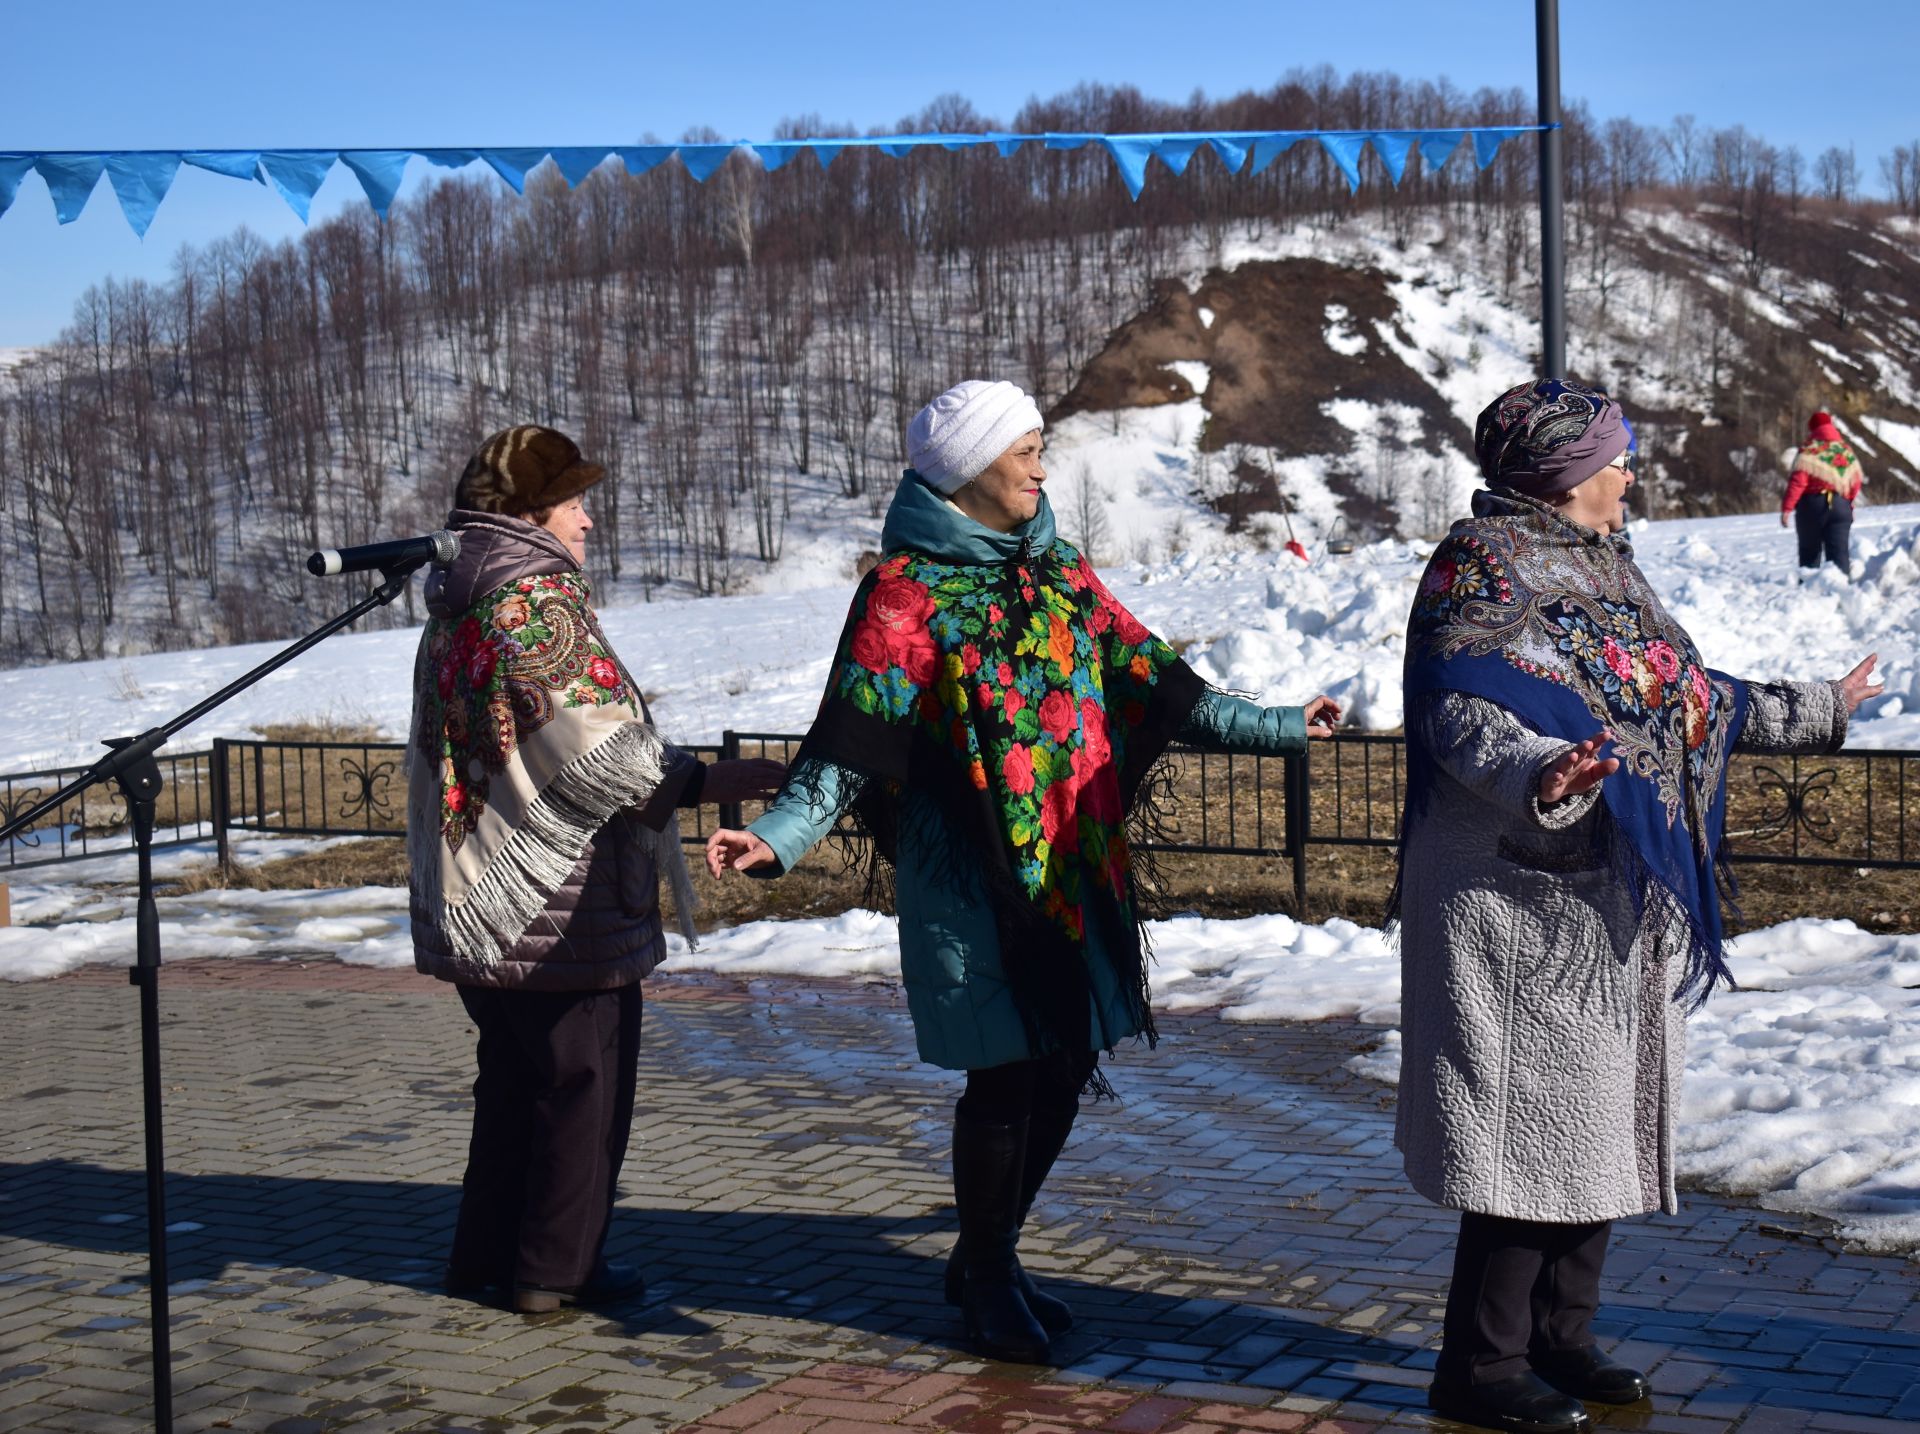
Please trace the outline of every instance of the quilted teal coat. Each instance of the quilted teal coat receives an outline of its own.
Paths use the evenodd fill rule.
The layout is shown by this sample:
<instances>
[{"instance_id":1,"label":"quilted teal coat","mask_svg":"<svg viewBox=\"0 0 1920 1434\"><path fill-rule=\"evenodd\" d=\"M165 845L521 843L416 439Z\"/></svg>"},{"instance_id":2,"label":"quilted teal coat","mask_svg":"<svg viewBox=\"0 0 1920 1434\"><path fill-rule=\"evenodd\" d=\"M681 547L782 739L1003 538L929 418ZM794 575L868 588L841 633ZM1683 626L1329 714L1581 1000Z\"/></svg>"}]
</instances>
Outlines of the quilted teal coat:
<instances>
[{"instance_id":1,"label":"quilted teal coat","mask_svg":"<svg viewBox=\"0 0 1920 1434\"><path fill-rule=\"evenodd\" d=\"M935 860L933 853L953 849L947 817L924 795L909 791L902 795L895 889L900 931L902 976L922 1060L951 1069L978 1069L1036 1057L1003 971L998 931L978 873ZM1044 548L1055 539L1055 524L1044 494L1036 518L1007 534L974 522L909 471L893 500L881 538L884 552L915 551L945 562L974 564L1005 563L1027 539L1032 549ZM755 875L778 876L822 838L858 793L860 776L830 763L812 762L748 828L774 851L778 864L756 869ZM1302 753L1307 742L1302 708L1262 706L1210 690L1195 707L1179 739L1202 750L1281 756ZM1093 1031L1120 1038L1139 1034L1109 960L1093 959Z\"/></svg>"}]
</instances>

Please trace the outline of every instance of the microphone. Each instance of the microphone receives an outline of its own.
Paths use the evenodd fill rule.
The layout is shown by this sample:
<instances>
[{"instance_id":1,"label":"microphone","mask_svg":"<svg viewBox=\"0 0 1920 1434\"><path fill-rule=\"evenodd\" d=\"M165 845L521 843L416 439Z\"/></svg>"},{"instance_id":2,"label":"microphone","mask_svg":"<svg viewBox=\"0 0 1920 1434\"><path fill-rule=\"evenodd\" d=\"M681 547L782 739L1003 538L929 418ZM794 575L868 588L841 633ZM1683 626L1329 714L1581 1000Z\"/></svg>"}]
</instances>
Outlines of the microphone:
<instances>
[{"instance_id":1,"label":"microphone","mask_svg":"<svg viewBox=\"0 0 1920 1434\"><path fill-rule=\"evenodd\" d=\"M364 571L383 570L402 565L418 566L429 562L438 567L448 567L456 558L460 545L458 535L450 531L440 530L424 536L338 549L326 549L311 553L306 562L308 571L317 576L329 576Z\"/></svg>"}]
</instances>

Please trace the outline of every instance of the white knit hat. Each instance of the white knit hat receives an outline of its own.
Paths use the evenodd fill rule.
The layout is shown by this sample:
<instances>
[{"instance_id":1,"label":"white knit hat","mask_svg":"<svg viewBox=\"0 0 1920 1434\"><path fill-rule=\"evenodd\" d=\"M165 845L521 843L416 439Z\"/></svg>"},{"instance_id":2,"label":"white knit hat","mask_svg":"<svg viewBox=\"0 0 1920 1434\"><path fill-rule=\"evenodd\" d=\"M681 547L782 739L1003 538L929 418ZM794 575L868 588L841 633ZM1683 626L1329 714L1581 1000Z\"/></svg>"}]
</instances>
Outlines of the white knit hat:
<instances>
[{"instance_id":1,"label":"white knit hat","mask_svg":"<svg viewBox=\"0 0 1920 1434\"><path fill-rule=\"evenodd\" d=\"M1009 381L964 380L938 396L915 415L906 432L910 465L935 489L948 497L983 472L1022 436L1043 426L1042 416L1032 397Z\"/></svg>"}]
</instances>

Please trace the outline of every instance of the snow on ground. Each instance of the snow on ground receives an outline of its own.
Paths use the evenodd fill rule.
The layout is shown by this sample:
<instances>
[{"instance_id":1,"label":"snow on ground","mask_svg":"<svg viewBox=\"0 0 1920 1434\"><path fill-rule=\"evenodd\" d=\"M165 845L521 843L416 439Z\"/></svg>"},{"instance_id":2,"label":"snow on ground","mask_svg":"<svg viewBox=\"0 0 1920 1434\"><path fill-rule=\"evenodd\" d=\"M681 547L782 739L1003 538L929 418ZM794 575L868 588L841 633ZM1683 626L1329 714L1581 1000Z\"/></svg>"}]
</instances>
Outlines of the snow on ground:
<instances>
[{"instance_id":1,"label":"snow on ground","mask_svg":"<svg viewBox=\"0 0 1920 1434\"><path fill-rule=\"evenodd\" d=\"M1807 919L1751 933L1730 942L1729 961L1744 989L1716 995L1693 1021L1678 1145L1682 1173L1699 1187L1756 1197L1767 1208L1832 1217L1846 1237L1879 1249L1920 1251L1920 936L1870 934L1845 921ZM1311 926L1270 914L1236 921L1186 917L1153 923L1156 1004L1167 1011L1212 1010L1233 1021L1309 1020L1343 1017L1391 1028L1399 1019L1399 958L1378 931L1338 919ZM404 892L390 887L324 891L212 891L159 901L166 958L333 959L372 966L411 967ZM827 919L750 922L705 936L696 952L671 935L670 967L728 974L897 979L899 953L894 921L871 912L853 911ZM126 964L134 945L132 903L126 889L70 885L58 880L16 888L16 919L37 924L0 929L0 981L40 980L95 962ZM1379 1049L1352 1062L1362 1074L1389 1082L1398 1079L1398 1031L1387 1029Z\"/></svg>"},{"instance_id":2,"label":"snow on ground","mask_svg":"<svg viewBox=\"0 0 1920 1434\"><path fill-rule=\"evenodd\" d=\"M1716 993L1689 1024L1687 1072L1676 1134L1676 1153L1682 1177L1701 1188L1755 1198L1765 1208L1830 1217L1843 1237L1874 1249L1920 1253L1920 936L1866 933L1849 921L1808 918L1744 934L1728 943L1728 961L1742 989ZM1399 1078L1399 1035L1395 1030L1378 1050L1350 1063L1364 1075L1391 1083Z\"/></svg>"},{"instance_id":3,"label":"snow on ground","mask_svg":"<svg viewBox=\"0 0 1920 1434\"><path fill-rule=\"evenodd\" d=\"M1861 711L1849 740L1856 746L1920 748L1920 504L1862 508L1853 530L1854 581L1828 568L1803 585L1794 566L1794 538L1773 513L1633 524L1632 532L1643 567L1712 664L1745 677L1805 679L1840 676L1860 656L1877 649L1888 691ZM1169 561L1162 545L1151 564L1114 559L1103 564L1117 595L1211 680L1272 702L1298 702L1322 690L1344 699L1359 727L1378 731L1399 725L1403 621L1430 544L1396 540L1367 545L1344 557L1329 556L1309 537L1314 561L1209 543L1197 525L1188 551ZM609 636L648 694L664 730L684 741L715 741L723 730L797 732L810 722L853 585L845 579L804 591L612 606L603 613ZM99 736L140 730L170 716L277 650L272 644L0 671L0 710L8 714L0 770L13 772L91 760ZM367 724L396 738L405 735L417 631L397 630L334 637L175 739L173 750L195 750L217 735L247 737L268 724L312 720ZM1151 455L1172 453L1190 402L1125 415L1118 434L1106 420L1074 418L1073 448L1094 456L1086 471L1101 476L1120 449L1141 455L1130 487L1098 500L1112 518L1111 545L1165 542L1153 531L1181 521L1173 490L1185 479L1156 477ZM1056 456L1062 524L1071 533L1073 464ZM1151 515L1144 529L1129 526L1140 511Z\"/></svg>"}]
</instances>

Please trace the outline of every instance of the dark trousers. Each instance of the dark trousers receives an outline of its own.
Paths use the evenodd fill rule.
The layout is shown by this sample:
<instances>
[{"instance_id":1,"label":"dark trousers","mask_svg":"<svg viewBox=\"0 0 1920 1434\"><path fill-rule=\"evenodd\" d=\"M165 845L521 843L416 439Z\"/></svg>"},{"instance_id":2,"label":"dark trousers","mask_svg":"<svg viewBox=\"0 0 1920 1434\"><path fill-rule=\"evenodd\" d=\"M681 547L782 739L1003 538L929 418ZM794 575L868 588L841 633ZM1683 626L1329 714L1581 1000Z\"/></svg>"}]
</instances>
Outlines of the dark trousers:
<instances>
[{"instance_id":1,"label":"dark trousers","mask_svg":"<svg viewBox=\"0 0 1920 1434\"><path fill-rule=\"evenodd\" d=\"M1823 558L1834 563L1844 573L1850 573L1850 531L1853 519L1852 504L1843 496L1809 490L1796 505L1794 511L1799 553L1799 565L1803 568L1819 568Z\"/></svg>"},{"instance_id":2,"label":"dark trousers","mask_svg":"<svg viewBox=\"0 0 1920 1434\"><path fill-rule=\"evenodd\" d=\"M1480 1383L1506 1378L1527 1368L1529 1356L1592 1345L1591 1323L1598 1306L1600 1279L1612 1223L1564 1224L1520 1220L1463 1212L1446 1312L1439 1370L1446 1377Z\"/></svg>"},{"instance_id":3,"label":"dark trousers","mask_svg":"<svg viewBox=\"0 0 1920 1434\"><path fill-rule=\"evenodd\" d=\"M596 992L533 992L460 986L460 997L479 1031L473 1129L449 1270L467 1281L573 1287L586 1282L597 1267L609 1225L633 1112L642 1017L641 986L637 983Z\"/></svg>"},{"instance_id":4,"label":"dark trousers","mask_svg":"<svg viewBox=\"0 0 1920 1434\"><path fill-rule=\"evenodd\" d=\"M1018 1123L1040 1112L1077 1109L1079 1096L1098 1060L1093 1053L1056 1053L1036 1059L1017 1061L998 1066L967 1070L967 1086L956 1107L957 1113L970 1120L994 1124Z\"/></svg>"}]
</instances>

